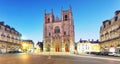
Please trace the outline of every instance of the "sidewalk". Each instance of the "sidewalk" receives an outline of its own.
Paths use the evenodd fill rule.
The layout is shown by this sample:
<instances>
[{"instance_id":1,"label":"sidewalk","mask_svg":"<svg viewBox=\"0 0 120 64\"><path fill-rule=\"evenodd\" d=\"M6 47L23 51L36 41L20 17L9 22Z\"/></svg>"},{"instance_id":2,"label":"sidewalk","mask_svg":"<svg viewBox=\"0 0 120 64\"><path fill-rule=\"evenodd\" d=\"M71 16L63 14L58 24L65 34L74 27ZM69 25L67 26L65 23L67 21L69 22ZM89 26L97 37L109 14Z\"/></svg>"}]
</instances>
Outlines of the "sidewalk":
<instances>
[{"instance_id":1,"label":"sidewalk","mask_svg":"<svg viewBox=\"0 0 120 64\"><path fill-rule=\"evenodd\" d=\"M76 55L69 52L40 52L42 53L37 53L35 54L47 55Z\"/></svg>"}]
</instances>

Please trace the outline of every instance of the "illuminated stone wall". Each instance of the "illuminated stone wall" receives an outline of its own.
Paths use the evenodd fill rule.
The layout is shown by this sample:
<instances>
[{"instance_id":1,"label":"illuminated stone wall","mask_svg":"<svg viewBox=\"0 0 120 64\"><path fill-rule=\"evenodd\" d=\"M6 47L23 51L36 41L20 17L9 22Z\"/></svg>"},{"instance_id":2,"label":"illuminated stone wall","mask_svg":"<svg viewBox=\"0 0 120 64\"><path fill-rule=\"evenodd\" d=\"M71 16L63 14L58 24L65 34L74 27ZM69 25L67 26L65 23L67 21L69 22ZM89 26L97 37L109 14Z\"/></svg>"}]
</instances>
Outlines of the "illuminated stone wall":
<instances>
[{"instance_id":1,"label":"illuminated stone wall","mask_svg":"<svg viewBox=\"0 0 120 64\"><path fill-rule=\"evenodd\" d=\"M44 35L43 40L43 45L44 49L43 47L44 52L50 52L48 51L55 52L73 52L74 50L74 27L72 13L71 6L69 10L61 10L61 13L62 15L60 20L58 17L54 18L53 10L52 9L51 13L47 14L45 11L44 18L44 30L43 34L44 32L43 37Z\"/></svg>"}]
</instances>

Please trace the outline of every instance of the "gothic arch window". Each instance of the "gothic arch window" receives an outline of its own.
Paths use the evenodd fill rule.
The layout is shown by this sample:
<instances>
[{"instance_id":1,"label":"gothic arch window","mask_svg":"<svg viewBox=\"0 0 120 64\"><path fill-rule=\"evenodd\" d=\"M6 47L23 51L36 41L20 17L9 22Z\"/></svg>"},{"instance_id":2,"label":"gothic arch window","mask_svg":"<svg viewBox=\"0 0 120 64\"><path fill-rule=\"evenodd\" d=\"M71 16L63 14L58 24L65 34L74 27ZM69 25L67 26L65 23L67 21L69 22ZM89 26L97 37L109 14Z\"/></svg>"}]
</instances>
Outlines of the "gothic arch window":
<instances>
[{"instance_id":1,"label":"gothic arch window","mask_svg":"<svg viewBox=\"0 0 120 64\"><path fill-rule=\"evenodd\" d=\"M65 21L68 20L68 15L65 15Z\"/></svg>"},{"instance_id":2,"label":"gothic arch window","mask_svg":"<svg viewBox=\"0 0 120 64\"><path fill-rule=\"evenodd\" d=\"M49 31L49 36L51 36L51 33Z\"/></svg>"},{"instance_id":3,"label":"gothic arch window","mask_svg":"<svg viewBox=\"0 0 120 64\"><path fill-rule=\"evenodd\" d=\"M60 33L60 29L57 25L54 30L54 33Z\"/></svg>"},{"instance_id":4,"label":"gothic arch window","mask_svg":"<svg viewBox=\"0 0 120 64\"><path fill-rule=\"evenodd\" d=\"M64 35L66 35L66 32L64 32Z\"/></svg>"},{"instance_id":5,"label":"gothic arch window","mask_svg":"<svg viewBox=\"0 0 120 64\"><path fill-rule=\"evenodd\" d=\"M50 18L48 18L47 21L47 23L50 23Z\"/></svg>"}]
</instances>

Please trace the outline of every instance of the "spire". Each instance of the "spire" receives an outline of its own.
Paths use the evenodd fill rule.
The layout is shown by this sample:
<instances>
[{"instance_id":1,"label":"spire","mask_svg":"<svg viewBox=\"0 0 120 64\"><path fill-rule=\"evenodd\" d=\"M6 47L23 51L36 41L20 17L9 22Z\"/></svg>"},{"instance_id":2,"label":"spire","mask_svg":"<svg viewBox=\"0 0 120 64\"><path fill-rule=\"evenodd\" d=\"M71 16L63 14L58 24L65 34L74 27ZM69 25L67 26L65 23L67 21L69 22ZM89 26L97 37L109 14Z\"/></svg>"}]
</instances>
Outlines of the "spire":
<instances>
[{"instance_id":1,"label":"spire","mask_svg":"<svg viewBox=\"0 0 120 64\"><path fill-rule=\"evenodd\" d=\"M44 9L44 14L46 14L46 9Z\"/></svg>"},{"instance_id":2,"label":"spire","mask_svg":"<svg viewBox=\"0 0 120 64\"><path fill-rule=\"evenodd\" d=\"M58 16L56 16L56 22L60 21L59 20Z\"/></svg>"},{"instance_id":3,"label":"spire","mask_svg":"<svg viewBox=\"0 0 120 64\"><path fill-rule=\"evenodd\" d=\"M53 14L53 9L51 9L51 14Z\"/></svg>"},{"instance_id":4,"label":"spire","mask_svg":"<svg viewBox=\"0 0 120 64\"><path fill-rule=\"evenodd\" d=\"M69 10L72 11L72 7L73 6L69 5Z\"/></svg>"}]
</instances>

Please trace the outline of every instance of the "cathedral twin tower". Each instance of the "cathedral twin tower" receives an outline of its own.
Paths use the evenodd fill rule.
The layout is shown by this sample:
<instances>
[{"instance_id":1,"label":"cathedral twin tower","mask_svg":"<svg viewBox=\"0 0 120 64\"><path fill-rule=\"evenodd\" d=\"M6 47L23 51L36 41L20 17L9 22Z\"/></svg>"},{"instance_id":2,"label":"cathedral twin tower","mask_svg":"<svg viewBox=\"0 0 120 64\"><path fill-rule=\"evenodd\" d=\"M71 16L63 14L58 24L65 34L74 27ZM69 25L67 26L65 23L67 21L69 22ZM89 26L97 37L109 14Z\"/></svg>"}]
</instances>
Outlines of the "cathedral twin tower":
<instances>
[{"instance_id":1,"label":"cathedral twin tower","mask_svg":"<svg viewBox=\"0 0 120 64\"><path fill-rule=\"evenodd\" d=\"M74 50L74 25L72 13L72 9L71 6L69 10L61 10L61 19L57 18L59 17L54 18L53 11L50 12L52 13L46 13L45 11L44 16L44 27L43 30L44 28L43 43L44 47L43 45L43 51L46 52L51 52L49 51L54 52L73 52Z\"/></svg>"}]
</instances>

